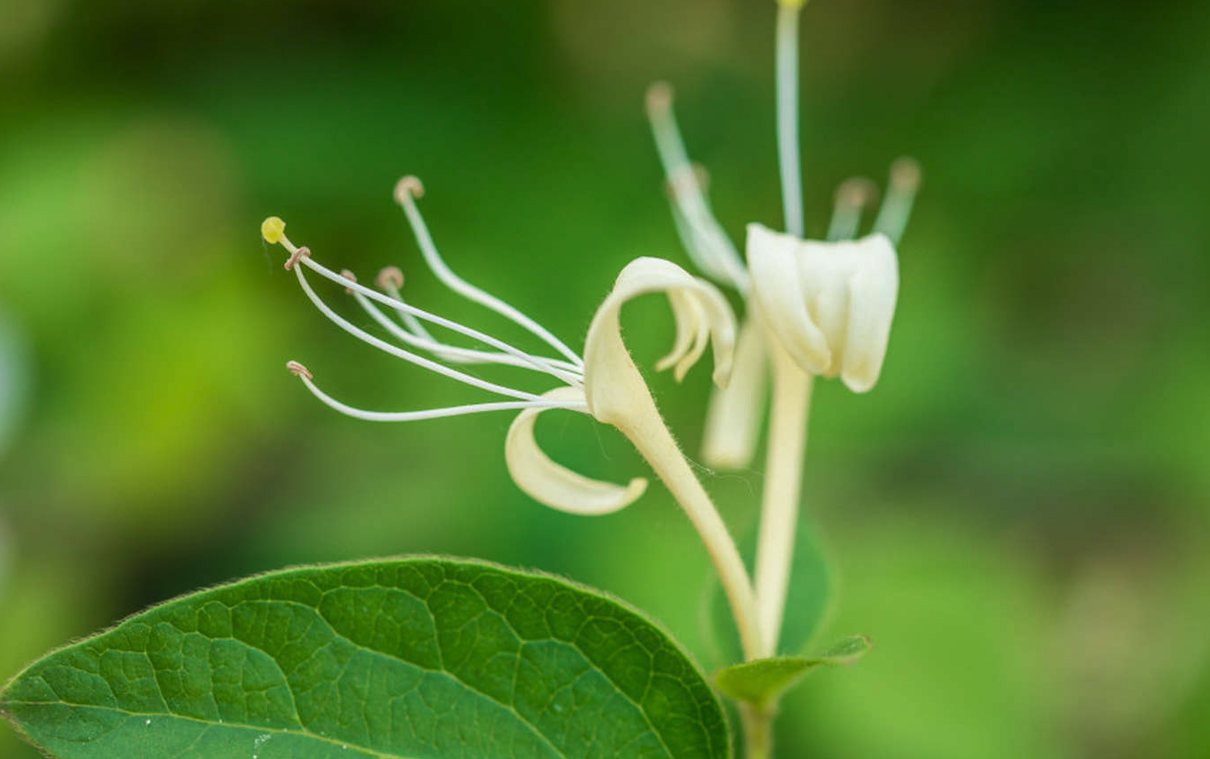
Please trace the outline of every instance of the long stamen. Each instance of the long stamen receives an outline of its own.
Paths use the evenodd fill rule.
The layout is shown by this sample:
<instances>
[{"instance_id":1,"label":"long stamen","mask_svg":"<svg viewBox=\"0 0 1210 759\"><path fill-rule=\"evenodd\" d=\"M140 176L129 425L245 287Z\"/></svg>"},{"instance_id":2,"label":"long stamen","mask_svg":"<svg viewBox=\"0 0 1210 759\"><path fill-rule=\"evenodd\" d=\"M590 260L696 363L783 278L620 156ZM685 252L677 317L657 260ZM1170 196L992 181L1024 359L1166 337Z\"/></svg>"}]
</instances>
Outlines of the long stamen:
<instances>
[{"instance_id":1,"label":"long stamen","mask_svg":"<svg viewBox=\"0 0 1210 759\"><path fill-rule=\"evenodd\" d=\"M381 326L403 342L418 348L429 351L443 360L467 363L501 364L544 372L579 388L583 383L582 375L577 372L557 368L548 364L545 359L524 355L518 356L507 353L493 353L442 344L429 337L422 337L406 330L394 322L366 297L358 292L351 291L360 306Z\"/></svg>"},{"instance_id":2,"label":"long stamen","mask_svg":"<svg viewBox=\"0 0 1210 759\"><path fill-rule=\"evenodd\" d=\"M388 353L422 367L469 385L501 395L532 401L542 400L540 395L505 387L450 368L390 344L360 329L337 314L314 292L303 273L301 267L295 267L295 273L301 288L314 305L330 320L342 329L355 337ZM340 282L356 287L361 287L338 275ZM309 257L303 260L311 264Z\"/></svg>"},{"instance_id":3,"label":"long stamen","mask_svg":"<svg viewBox=\"0 0 1210 759\"><path fill-rule=\"evenodd\" d=\"M355 282L317 263L311 258L309 248L295 246L284 233L284 224L278 217L270 217L262 227L262 234L267 241L275 244L280 243L291 255L291 261L295 260L326 279L394 309L408 312L418 318L459 333L490 346L523 358L546 371L546 359L533 357L506 343L483 333L392 298ZM567 367L579 371L578 367ZM276 223L269 229L270 222ZM304 250L306 255L299 255Z\"/></svg>"},{"instance_id":4,"label":"long stamen","mask_svg":"<svg viewBox=\"0 0 1210 759\"><path fill-rule=\"evenodd\" d=\"M462 348L437 340L408 309L392 308L404 323L405 330L411 333L409 337L399 336L406 341L415 338L421 339L416 345L432 352L447 361L469 363L497 362L499 354ZM582 380L582 369L562 359L530 355L499 341L507 347L506 352L536 368L562 370ZM375 281L383 291L398 301L403 302L400 291L403 280L403 273L397 267L388 267L380 272ZM393 332L400 327L392 322L392 327L386 327Z\"/></svg>"},{"instance_id":5,"label":"long stamen","mask_svg":"<svg viewBox=\"0 0 1210 759\"><path fill-rule=\"evenodd\" d=\"M747 273L739 253L715 217L706 196L700 170L689 161L672 106L673 94L671 86L664 82L656 82L647 91L646 106L658 153L666 175L679 234L693 262L713 279L740 289L746 289Z\"/></svg>"},{"instance_id":6,"label":"long stamen","mask_svg":"<svg viewBox=\"0 0 1210 759\"><path fill-rule=\"evenodd\" d=\"M406 176L398 182L395 189L395 197L407 215L415 237L430 268L439 279L457 293L504 316L546 342L577 366L582 366L582 359L554 335L530 318L508 304L470 284L455 274L441 258L415 201L419 197L423 195L423 186L416 177Z\"/></svg>"},{"instance_id":7,"label":"long stamen","mask_svg":"<svg viewBox=\"0 0 1210 759\"><path fill-rule=\"evenodd\" d=\"M876 197L877 191L876 185L870 180L860 177L855 177L847 180L841 184L836 192L834 210L827 237L829 241L847 240L856 237L864 207Z\"/></svg>"},{"instance_id":8,"label":"long stamen","mask_svg":"<svg viewBox=\"0 0 1210 759\"><path fill-rule=\"evenodd\" d=\"M379 288L395 299L403 302L401 291L404 281L403 271L396 267L388 267L381 270L375 280ZM405 327L415 335L432 340L432 336L419 320L411 313L402 309L394 309L403 322Z\"/></svg>"},{"instance_id":9,"label":"long stamen","mask_svg":"<svg viewBox=\"0 0 1210 759\"><path fill-rule=\"evenodd\" d=\"M913 159L905 157L897 160L892 164L888 191L874 226L875 231L887 235L895 245L899 243L910 217L916 195L921 179L921 170L919 164Z\"/></svg>"},{"instance_id":10,"label":"long stamen","mask_svg":"<svg viewBox=\"0 0 1210 759\"><path fill-rule=\"evenodd\" d=\"M518 410L530 408L563 408L587 412L586 404L574 404L552 401L548 399L539 401L517 401L473 404L411 412L375 412L355 408L336 400L324 392L314 383L312 373L303 365L295 361L287 363L287 369L301 380L310 392L323 403L333 409L348 416L368 421L387 422L401 422L414 421L503 410Z\"/></svg>"},{"instance_id":11,"label":"long stamen","mask_svg":"<svg viewBox=\"0 0 1210 759\"><path fill-rule=\"evenodd\" d=\"M787 232L801 238L804 234L803 200L798 118L798 24L801 2L782 2L779 6L776 35L777 131L781 180L783 191L784 218Z\"/></svg>"}]
</instances>

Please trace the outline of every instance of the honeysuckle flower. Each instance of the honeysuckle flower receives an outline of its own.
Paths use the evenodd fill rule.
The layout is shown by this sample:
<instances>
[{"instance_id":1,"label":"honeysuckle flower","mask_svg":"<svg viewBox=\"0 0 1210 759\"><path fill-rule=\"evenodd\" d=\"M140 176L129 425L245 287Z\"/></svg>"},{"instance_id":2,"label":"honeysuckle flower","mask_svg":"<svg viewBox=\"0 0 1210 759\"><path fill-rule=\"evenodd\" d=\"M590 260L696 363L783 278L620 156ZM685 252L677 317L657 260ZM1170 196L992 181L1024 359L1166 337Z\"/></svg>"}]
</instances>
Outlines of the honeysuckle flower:
<instances>
[{"instance_id":1,"label":"honeysuckle flower","mask_svg":"<svg viewBox=\"0 0 1210 759\"><path fill-rule=\"evenodd\" d=\"M734 314L717 287L668 261L642 256L625 266L589 325L582 356L522 312L455 275L439 254L415 201L424 193L419 180L406 176L396 187L395 197L405 212L429 269L452 290L521 326L553 350L554 356L528 352L477 330L413 306L402 298L403 273L394 267L379 272L376 290L361 284L351 272L336 272L315 261L309 248L295 245L285 234L285 223L277 217L266 218L261 231L265 242L281 245L289 254L285 267L294 273L303 292L326 317L349 334L389 354L505 399L460 406L405 412L372 412L347 405L322 391L308 368L293 360L287 366L318 400L344 414L369 421L410 421L499 410L519 411L505 438L505 460L512 479L524 492L549 507L580 515L603 515L625 508L645 492L647 479L635 478L623 485L587 478L555 462L537 444L533 430L539 413L553 409L578 411L619 429L638 449L674 495L698 531L718 571L739 621L746 649L755 654L760 636L756 628L755 597L747 572L726 527L665 425L648 389L623 342L619 318L624 303L646 294L666 294L674 316L676 335L672 349L657 365L682 377L711 346L714 358L714 381L722 386L730 374L736 339ZM333 310L312 287L304 271L310 271L343 287L396 344L365 331ZM556 387L533 391L487 381L448 364L497 364L530 370L556 382ZM491 350L451 345L436 338L426 323L467 337Z\"/></svg>"},{"instance_id":2,"label":"honeysuckle flower","mask_svg":"<svg viewBox=\"0 0 1210 759\"><path fill-rule=\"evenodd\" d=\"M840 185L825 241L806 241L798 137L798 22L805 0L779 0L776 35L777 137L785 233L757 224L747 225L746 262L712 213L703 179L705 172L690 162L672 109L672 87L658 82L647 91L647 110L667 183L676 229L690 257L708 278L738 291L746 306L730 385L714 390L708 413L702 458L714 466L745 468L753 458L769 385L772 389L766 474L756 560L755 583L766 654L776 649L785 601L801 485L806 422L813 377L839 377L853 392L869 392L880 378L900 282L895 247L903 233L919 182L919 168L908 158L893 163L888 191L869 235L858 238L863 212L877 192L872 182L858 177Z\"/></svg>"},{"instance_id":3,"label":"honeysuckle flower","mask_svg":"<svg viewBox=\"0 0 1210 759\"><path fill-rule=\"evenodd\" d=\"M877 381L885 355L898 289L898 267L894 248L887 235L876 233L855 241L829 242L805 241L754 223L748 226L748 258L753 280L752 292L771 333L803 370L822 377L840 377L851 390L861 393L870 390Z\"/></svg>"},{"instance_id":4,"label":"honeysuckle flower","mask_svg":"<svg viewBox=\"0 0 1210 759\"><path fill-rule=\"evenodd\" d=\"M707 196L703 171L688 159L672 106L672 87L659 81L648 90L647 109L668 183L670 204L678 233L691 259L707 277L740 293L747 305L739 335L732 383L713 392L707 418L702 457L711 465L729 468L747 467L754 455L767 387L770 338L774 338L804 370L823 377L841 377L853 392L867 392L876 383L884 358L898 282L895 245L903 232L919 182L919 169L911 159L899 159L892 165L889 189L871 234L855 242L863 210L878 194L874 182L857 176L839 186L826 241L804 241L800 235L774 232L759 224L749 224L745 262L715 217ZM842 330L841 313L863 327L861 331ZM850 372L841 371L844 356L850 355ZM851 300L850 289L860 296Z\"/></svg>"}]
</instances>

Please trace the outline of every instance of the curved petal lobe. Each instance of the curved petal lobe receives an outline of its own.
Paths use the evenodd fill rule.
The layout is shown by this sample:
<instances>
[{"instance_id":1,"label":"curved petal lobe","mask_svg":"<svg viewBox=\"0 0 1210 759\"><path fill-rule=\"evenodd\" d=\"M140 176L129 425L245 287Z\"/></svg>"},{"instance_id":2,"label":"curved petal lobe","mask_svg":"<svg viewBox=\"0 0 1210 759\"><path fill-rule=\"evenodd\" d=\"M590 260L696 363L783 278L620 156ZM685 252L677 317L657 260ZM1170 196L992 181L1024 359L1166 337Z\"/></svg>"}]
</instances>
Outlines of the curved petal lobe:
<instances>
[{"instance_id":1,"label":"curved petal lobe","mask_svg":"<svg viewBox=\"0 0 1210 759\"><path fill-rule=\"evenodd\" d=\"M897 257L891 240L879 232L855 241L818 242L801 240L754 225L749 226L749 259L752 270L753 292L770 330L797 364L810 373L825 377L839 377L855 392L867 392L876 383L884 360L897 297L899 281Z\"/></svg>"},{"instance_id":2,"label":"curved petal lobe","mask_svg":"<svg viewBox=\"0 0 1210 759\"><path fill-rule=\"evenodd\" d=\"M767 394L768 359L763 326L754 309L739 330L733 370L727 387L714 387L706 419L702 455L708 466L731 469L747 467L752 461L763 416L762 408Z\"/></svg>"},{"instance_id":3,"label":"curved petal lobe","mask_svg":"<svg viewBox=\"0 0 1210 759\"><path fill-rule=\"evenodd\" d=\"M536 408L523 410L512 423L506 438L506 462L511 476L520 489L541 503L557 510L580 515L604 515L620 510L639 498L648 486L644 478L635 478L626 486L595 480L580 475L554 462L539 447L534 436L534 427L538 414L545 410ZM561 401L583 400L583 392L575 388L561 387L546 393L543 397Z\"/></svg>"},{"instance_id":4,"label":"curved petal lobe","mask_svg":"<svg viewBox=\"0 0 1210 759\"><path fill-rule=\"evenodd\" d=\"M594 316L585 344L585 395L591 414L600 421L616 424L627 418L635 402L650 402L650 395L622 340L619 316L622 307L627 301L644 294L663 292L669 296L678 325L678 338L673 350L661 365L675 365L678 380L704 352L707 335L713 349L715 365L713 377L716 384L724 385L730 375L736 339L735 319L729 304L716 287L666 260L645 257L634 260L621 271L612 290Z\"/></svg>"},{"instance_id":5,"label":"curved petal lobe","mask_svg":"<svg viewBox=\"0 0 1210 759\"><path fill-rule=\"evenodd\" d=\"M876 234L865 240L868 264L855 274L848 283L849 309L846 341L847 345L841 370L841 378L850 389L859 393L869 391L878 380L887 349L899 284L897 258L889 239L881 234Z\"/></svg>"},{"instance_id":6,"label":"curved petal lobe","mask_svg":"<svg viewBox=\"0 0 1210 759\"><path fill-rule=\"evenodd\" d=\"M675 366L674 377L680 383L688 371L697 361L704 351L709 337L709 331L705 315L698 301L681 290L675 290L668 293L669 302L673 312L676 330L676 339L673 347L668 354L658 361L656 365L657 371L664 371Z\"/></svg>"},{"instance_id":7,"label":"curved petal lobe","mask_svg":"<svg viewBox=\"0 0 1210 759\"><path fill-rule=\"evenodd\" d=\"M747 253L752 281L752 291L770 328L778 337L787 351L803 369L815 374L826 374L832 362L832 355L827 338L810 314L799 272L804 242L793 236L774 232L759 224L749 224Z\"/></svg>"}]
</instances>

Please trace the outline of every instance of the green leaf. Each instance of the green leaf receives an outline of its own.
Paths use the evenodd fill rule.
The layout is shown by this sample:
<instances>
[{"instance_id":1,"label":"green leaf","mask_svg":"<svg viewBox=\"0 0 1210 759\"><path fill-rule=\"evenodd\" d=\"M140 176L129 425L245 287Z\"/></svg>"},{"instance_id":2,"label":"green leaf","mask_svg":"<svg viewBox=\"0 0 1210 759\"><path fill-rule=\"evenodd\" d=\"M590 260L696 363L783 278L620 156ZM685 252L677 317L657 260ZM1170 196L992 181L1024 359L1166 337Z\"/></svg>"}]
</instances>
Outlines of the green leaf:
<instances>
[{"instance_id":1,"label":"green leaf","mask_svg":"<svg viewBox=\"0 0 1210 759\"><path fill-rule=\"evenodd\" d=\"M720 691L738 701L763 706L773 703L786 691L798 683L810 672L820 667L846 665L850 664L865 654L871 647L867 637L859 635L843 639L825 652L813 657L800 656L782 657L758 660L724 668L715 674L714 681Z\"/></svg>"},{"instance_id":2,"label":"green leaf","mask_svg":"<svg viewBox=\"0 0 1210 759\"><path fill-rule=\"evenodd\" d=\"M798 522L790 578L777 653L790 656L802 654L811 646L832 611L833 581L830 565L817 537L809 514L801 513ZM744 657L730 607L717 577L712 575L709 593L706 598L708 623L705 628L709 656L719 665L742 661ZM747 544L756 543L753 537Z\"/></svg>"},{"instance_id":3,"label":"green leaf","mask_svg":"<svg viewBox=\"0 0 1210 759\"><path fill-rule=\"evenodd\" d=\"M604 595L557 578L475 562L425 557L285 570L186 596L128 619L111 630L51 654L27 668L0 692L0 709L34 743L59 759L167 758L182 759L436 759L440 757L503 759L578 757L729 757L729 737L721 706L701 673L671 638L639 613Z\"/></svg>"}]
</instances>

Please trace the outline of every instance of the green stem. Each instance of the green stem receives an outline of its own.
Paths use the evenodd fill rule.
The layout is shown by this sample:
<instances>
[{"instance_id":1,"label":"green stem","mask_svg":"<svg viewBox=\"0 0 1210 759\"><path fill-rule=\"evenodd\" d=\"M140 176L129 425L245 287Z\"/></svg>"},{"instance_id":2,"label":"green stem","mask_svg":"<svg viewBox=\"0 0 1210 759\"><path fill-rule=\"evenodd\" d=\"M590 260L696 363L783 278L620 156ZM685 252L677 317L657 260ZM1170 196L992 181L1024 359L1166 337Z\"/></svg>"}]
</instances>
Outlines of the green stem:
<instances>
[{"instance_id":1,"label":"green stem","mask_svg":"<svg viewBox=\"0 0 1210 759\"><path fill-rule=\"evenodd\" d=\"M741 705L741 717L743 725L745 744L744 759L771 759L773 752L773 724L775 713L773 709L766 707L758 707L750 705Z\"/></svg>"}]
</instances>

